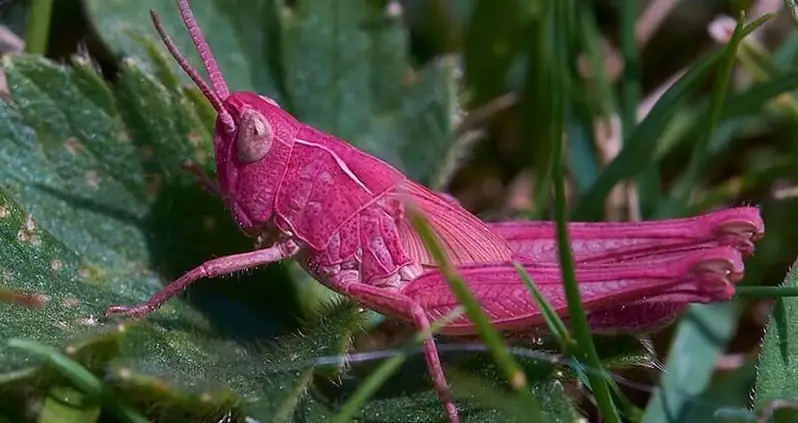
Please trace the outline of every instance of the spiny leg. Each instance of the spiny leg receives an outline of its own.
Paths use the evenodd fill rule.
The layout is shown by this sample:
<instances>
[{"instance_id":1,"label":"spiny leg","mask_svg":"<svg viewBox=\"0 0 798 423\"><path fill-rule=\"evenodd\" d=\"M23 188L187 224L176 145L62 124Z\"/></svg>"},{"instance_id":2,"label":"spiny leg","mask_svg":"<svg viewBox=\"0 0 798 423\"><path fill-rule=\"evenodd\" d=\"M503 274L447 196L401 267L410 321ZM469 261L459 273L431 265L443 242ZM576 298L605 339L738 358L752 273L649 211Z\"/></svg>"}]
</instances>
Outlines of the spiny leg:
<instances>
[{"instance_id":1,"label":"spiny leg","mask_svg":"<svg viewBox=\"0 0 798 423\"><path fill-rule=\"evenodd\" d=\"M457 409L445 376L437 347L434 338L431 336L425 340L424 345L425 357L432 380L437 393L444 405L451 422L454 423L458 421ZM422 332L430 331L430 324L425 312L417 303L412 306L412 312L417 329Z\"/></svg>"},{"instance_id":2,"label":"spiny leg","mask_svg":"<svg viewBox=\"0 0 798 423\"><path fill-rule=\"evenodd\" d=\"M298 249L297 245L290 240L267 248L245 253L226 256L210 260L189 271L157 292L147 301L134 306L125 306L119 305L107 307L104 316L119 315L141 318L160 308L167 301L201 278L211 278L279 261L296 253Z\"/></svg>"},{"instance_id":3,"label":"spiny leg","mask_svg":"<svg viewBox=\"0 0 798 423\"><path fill-rule=\"evenodd\" d=\"M390 314L400 315L413 320L417 330L424 332L430 330L430 322L423 308L406 296L396 292L359 283L351 283L344 288L351 296L364 306L383 312L387 310L394 311ZM434 338L431 336L424 341L424 350L430 376L436 391L445 408L447 414L451 423L459 423L458 411L447 382Z\"/></svg>"}]
</instances>

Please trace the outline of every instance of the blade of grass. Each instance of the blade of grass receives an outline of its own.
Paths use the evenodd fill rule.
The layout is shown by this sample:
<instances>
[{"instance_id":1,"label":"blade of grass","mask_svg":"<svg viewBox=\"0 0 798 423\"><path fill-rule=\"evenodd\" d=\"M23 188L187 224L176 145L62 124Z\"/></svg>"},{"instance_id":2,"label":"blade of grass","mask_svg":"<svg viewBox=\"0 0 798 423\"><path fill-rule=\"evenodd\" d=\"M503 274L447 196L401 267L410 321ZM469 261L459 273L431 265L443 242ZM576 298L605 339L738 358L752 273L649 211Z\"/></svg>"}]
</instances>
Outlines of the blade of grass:
<instances>
[{"instance_id":1,"label":"blade of grass","mask_svg":"<svg viewBox=\"0 0 798 423\"><path fill-rule=\"evenodd\" d=\"M678 107L690 93L695 91L706 79L710 70L720 58L720 52L715 52L701 60L689 71L682 76L661 98L646 117L639 123L627 138L623 148L615 158L601 173L593 186L589 188L581 198L576 208L572 214L572 219L578 221L588 221L600 219L605 199L617 183L623 180L635 177L640 174L653 164L655 157L657 136L662 133L667 125L678 110Z\"/></svg>"},{"instance_id":2,"label":"blade of grass","mask_svg":"<svg viewBox=\"0 0 798 423\"><path fill-rule=\"evenodd\" d=\"M615 93L615 89L606 72L607 63L606 58L606 54L600 43L601 37L601 32L598 27L595 15L590 8L579 8L576 10L579 26L575 29L579 32L580 44L586 55L589 64L590 74L595 84L595 98L597 109L594 114L604 117L608 117L612 115L616 112L618 100Z\"/></svg>"},{"instance_id":3,"label":"blade of grass","mask_svg":"<svg viewBox=\"0 0 798 423\"><path fill-rule=\"evenodd\" d=\"M587 320L587 316L582 304L574 269L569 240L566 218L564 171L563 166L564 157L563 153L562 142L555 144L556 157L554 162L555 212L558 252L568 307L568 313L576 342L575 351L581 361L594 368L603 370L601 363L594 345ZM603 417L608 422L615 422L620 423L620 417L617 410L612 401L612 397L606 380L608 376L605 371L603 375L590 373L588 377Z\"/></svg>"},{"instance_id":4,"label":"blade of grass","mask_svg":"<svg viewBox=\"0 0 798 423\"><path fill-rule=\"evenodd\" d=\"M34 341L15 338L7 341L8 346L25 350L46 360L48 364L57 370L75 385L89 396L93 396L99 399L104 406L108 407L109 411L122 421L130 423L145 423L149 421L122 398L114 393L98 378L87 369L64 354L52 347Z\"/></svg>"},{"instance_id":5,"label":"blade of grass","mask_svg":"<svg viewBox=\"0 0 798 423\"><path fill-rule=\"evenodd\" d=\"M521 144L524 157L528 158L528 166L536 172L532 189L533 198L531 210L527 214L527 218L534 220L543 218L547 212L548 188L550 184L551 172L550 165L552 130L550 123L550 111L545 106L552 94L547 70L552 67L553 47L551 41L551 35L554 30L550 13L551 1L541 1L541 15L538 22L530 29L525 54L529 64L520 97L519 109L525 118L521 120L521 135L528 142Z\"/></svg>"},{"instance_id":6,"label":"blade of grass","mask_svg":"<svg viewBox=\"0 0 798 423\"><path fill-rule=\"evenodd\" d=\"M394 355L385 361L367 377L346 403L343 405L333 421L333 423L347 423L353 420L355 416L358 412L366 403L406 360L410 353L410 349L421 343L461 315L464 311L462 307L458 307L432 323L429 331L416 333L405 345L399 348L399 353Z\"/></svg>"},{"instance_id":7,"label":"blade of grass","mask_svg":"<svg viewBox=\"0 0 798 423\"><path fill-rule=\"evenodd\" d=\"M780 103L774 97L798 88L798 72L783 72L766 81L756 83L738 92L729 93L724 103L720 120L707 147L711 155L720 154L728 148L733 136L739 138L746 130L746 118L762 112L762 108L771 104L779 108ZM660 158L677 149L688 149L694 141L700 134L703 127L702 123L709 111L711 99L703 99L694 105L682 108L674 118L660 138L660 144L654 157Z\"/></svg>"},{"instance_id":8,"label":"blade of grass","mask_svg":"<svg viewBox=\"0 0 798 423\"><path fill-rule=\"evenodd\" d=\"M709 143L715 128L721 118L732 71L737 55L737 50L743 38L743 29L745 25L745 13L741 11L731 39L727 44L720 60L720 69L715 79L709 113L709 119L704 120L701 133L694 146L689 163L671 191L669 198L663 200L659 205L655 217L660 218L674 217L683 213L687 208L690 198L691 191L698 181L709 156ZM772 15L764 15L750 24L750 28L757 28L767 21Z\"/></svg>"},{"instance_id":9,"label":"blade of grass","mask_svg":"<svg viewBox=\"0 0 798 423\"><path fill-rule=\"evenodd\" d=\"M452 266L438 242L434 233L427 223L426 218L411 202L407 204L408 215L428 251L432 254L439 266L450 288L460 304L465 306L468 317L475 325L477 333L504 372L512 388L521 396L528 415L532 421L543 421L540 405L530 390L524 372L511 355L504 343L500 334L493 325L462 279Z\"/></svg>"},{"instance_id":10,"label":"blade of grass","mask_svg":"<svg viewBox=\"0 0 798 423\"><path fill-rule=\"evenodd\" d=\"M529 275L520 263L514 262L514 266L533 297L538 308L541 312L548 328L559 344L564 354L568 355L572 355L573 349L575 343L564 322L546 299L538 289ZM642 414L642 412L634 406L622 392L613 379L607 380L615 397L622 405L623 414L629 418L633 418ZM580 381L589 387L590 383L587 373L578 361L574 361L571 366L576 373Z\"/></svg>"},{"instance_id":11,"label":"blade of grass","mask_svg":"<svg viewBox=\"0 0 798 423\"><path fill-rule=\"evenodd\" d=\"M639 10L639 2L631 1L625 1L618 4L620 52L625 66L621 76L620 87L621 92L619 114L621 126L621 145L625 144L637 125L638 108L641 101L640 72L640 58L636 26ZM649 166L637 180L637 204L635 208L645 215L659 199L661 182L657 167Z\"/></svg>"},{"instance_id":12,"label":"blade of grass","mask_svg":"<svg viewBox=\"0 0 798 423\"><path fill-rule=\"evenodd\" d=\"M798 73L791 72L757 84L740 93L736 93L730 96L724 108L722 116L725 118L737 117L757 112L767 101L781 94L795 89L798 85Z\"/></svg>"},{"instance_id":13,"label":"blade of grass","mask_svg":"<svg viewBox=\"0 0 798 423\"><path fill-rule=\"evenodd\" d=\"M639 55L636 37L636 23L639 7L638 2L628 1L619 3L619 27L620 49L623 58L624 68L620 85L621 97L619 112L622 132L622 140L632 132L637 123L637 109L640 101L639 66Z\"/></svg>"},{"instance_id":14,"label":"blade of grass","mask_svg":"<svg viewBox=\"0 0 798 423\"><path fill-rule=\"evenodd\" d=\"M524 282L533 297L538 308L542 314L549 330L554 336L561 347L564 353L568 353L573 346L574 342L565 324L546 299L538 289L529 275L520 263L514 262L514 266Z\"/></svg>"},{"instance_id":15,"label":"blade of grass","mask_svg":"<svg viewBox=\"0 0 798 423\"><path fill-rule=\"evenodd\" d=\"M575 102L572 117L567 124L569 171L573 178L578 192L582 193L595 183L600 171L599 164L600 160L596 145L594 126L596 119L607 119L615 114L617 101L614 88L605 70L606 66L605 54L600 43L601 35L593 11L589 8L580 8L576 9L578 23L577 28L580 49L584 51L589 65L590 78L580 78L575 81L585 93L583 102Z\"/></svg>"},{"instance_id":16,"label":"blade of grass","mask_svg":"<svg viewBox=\"0 0 798 423\"><path fill-rule=\"evenodd\" d=\"M776 286L738 286L735 290L735 297L744 298L773 298L796 297L798 296L798 287Z\"/></svg>"},{"instance_id":17,"label":"blade of grass","mask_svg":"<svg viewBox=\"0 0 798 423\"><path fill-rule=\"evenodd\" d=\"M25 37L27 53L44 55L47 49L51 22L52 10L54 0L33 0L30 8Z\"/></svg>"},{"instance_id":18,"label":"blade of grass","mask_svg":"<svg viewBox=\"0 0 798 423\"><path fill-rule=\"evenodd\" d=\"M741 65L752 77L755 81L766 81L785 72L778 67L773 57L765 48L756 43L747 40L740 43L738 50L738 57ZM786 112L794 121L798 120L798 101L794 93L787 93L779 98L779 100L775 105Z\"/></svg>"},{"instance_id":19,"label":"blade of grass","mask_svg":"<svg viewBox=\"0 0 798 423\"><path fill-rule=\"evenodd\" d=\"M70 387L62 387L58 386L51 389L42 407L37 423L94 423L98 421L101 414L101 409L97 404L87 403L86 399L86 395Z\"/></svg>"},{"instance_id":20,"label":"blade of grass","mask_svg":"<svg viewBox=\"0 0 798 423\"><path fill-rule=\"evenodd\" d=\"M582 221L598 220L601 216L604 200L618 182L638 176L648 168L654 164L658 139L672 118L679 111L679 105L705 81L710 71L722 57L725 50L722 46L701 59L672 86L665 93L642 121L635 128L627 139L624 147L615 159L603 171L596 182L582 197L572 215L573 220ZM759 27L748 25L742 30L742 36L746 36Z\"/></svg>"},{"instance_id":21,"label":"blade of grass","mask_svg":"<svg viewBox=\"0 0 798 423\"><path fill-rule=\"evenodd\" d=\"M564 132L568 105L567 101L570 97L570 80L559 70L568 68L568 46L565 37L559 37L556 41L556 62L552 72L553 92L551 108L553 117L552 124L556 130L551 132L557 136L553 143L552 173L554 184L554 212L556 221L558 253L565 294L567 301L569 319L576 343L573 349L582 362L598 371L598 373L589 373L588 377L600 411L604 420L609 423L620 423L621 419L612 399L612 395L606 381L610 377L603 368L591 336L586 313L583 307L575 274L568 233L565 190L564 147L565 140L562 136ZM559 23L563 33L568 34L569 24L575 21L570 18L575 10L572 0L561 0L554 3L555 21Z\"/></svg>"},{"instance_id":22,"label":"blade of grass","mask_svg":"<svg viewBox=\"0 0 798 423\"><path fill-rule=\"evenodd\" d=\"M774 75L773 79L755 84L747 88L742 92L730 93L724 103L720 121L711 137L707 147L711 156L721 153L727 149L733 136L738 137L745 129L746 117L759 113L769 102L775 106L780 104L773 98L798 87L798 73L790 72L779 75ZM683 110L675 119L682 119L680 124L671 123L666 133L662 136L663 142L662 148L657 152L657 156L661 157L674 149L685 148L699 136L703 126L702 121L707 114L710 106L710 100L700 102L687 110ZM749 183L754 183L754 179L763 183L760 175L773 173L777 178L792 165L785 161L785 163L773 162L767 169L755 169L756 177L751 173L742 176L742 179L735 182L743 182L747 179ZM702 202L710 204L691 204L688 214L693 214L709 208L714 204L711 199L705 198ZM717 186L709 189L710 194L706 194L705 197L719 197L711 192L725 189ZM784 170L778 171L774 170L780 166L788 166ZM718 201L725 201L722 194Z\"/></svg>"}]
</instances>

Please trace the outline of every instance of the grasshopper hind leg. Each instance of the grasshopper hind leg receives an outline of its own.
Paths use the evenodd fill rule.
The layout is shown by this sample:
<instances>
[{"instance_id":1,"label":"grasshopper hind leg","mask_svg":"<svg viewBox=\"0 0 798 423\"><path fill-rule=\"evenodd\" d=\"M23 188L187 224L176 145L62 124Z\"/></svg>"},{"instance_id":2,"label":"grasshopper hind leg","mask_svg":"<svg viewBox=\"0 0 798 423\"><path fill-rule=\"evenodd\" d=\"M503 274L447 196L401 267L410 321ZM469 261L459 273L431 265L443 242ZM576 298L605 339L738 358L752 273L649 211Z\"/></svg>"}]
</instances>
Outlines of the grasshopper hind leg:
<instances>
[{"instance_id":1,"label":"grasshopper hind leg","mask_svg":"<svg viewBox=\"0 0 798 423\"><path fill-rule=\"evenodd\" d=\"M338 278L337 287L364 306L379 312L413 322L419 332L426 332L430 330L430 324L427 314L421 306L410 298L390 289L381 288L360 283L350 283L342 282L343 278ZM459 423L458 411L441 364L438 350L434 338L430 336L424 342L424 351L430 377L437 393L443 404L450 423ZM343 277L346 274L338 274Z\"/></svg>"}]
</instances>

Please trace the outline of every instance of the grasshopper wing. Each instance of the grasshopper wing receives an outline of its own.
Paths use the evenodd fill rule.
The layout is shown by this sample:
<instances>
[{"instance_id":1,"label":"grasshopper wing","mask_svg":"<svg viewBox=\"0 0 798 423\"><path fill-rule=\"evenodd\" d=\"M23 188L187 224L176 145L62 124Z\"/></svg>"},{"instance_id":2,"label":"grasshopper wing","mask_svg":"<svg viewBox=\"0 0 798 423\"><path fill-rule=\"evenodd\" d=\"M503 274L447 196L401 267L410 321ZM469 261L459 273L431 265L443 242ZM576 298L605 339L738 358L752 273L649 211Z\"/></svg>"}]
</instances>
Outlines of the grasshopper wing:
<instances>
[{"instance_id":1,"label":"grasshopper wing","mask_svg":"<svg viewBox=\"0 0 798 423\"><path fill-rule=\"evenodd\" d=\"M569 235L575 262L580 264L617 262L642 259L647 260L655 256L680 255L694 251L720 246L732 246L746 255L753 253L754 243L764 235L764 223L757 207L737 207L686 218L638 222L579 222L569 223ZM507 221L487 224L492 230L507 240L514 252L536 263L543 264L558 264L555 222L543 221Z\"/></svg>"},{"instance_id":2,"label":"grasshopper wing","mask_svg":"<svg viewBox=\"0 0 798 423\"><path fill-rule=\"evenodd\" d=\"M495 262L512 260L513 252L506 240L488 227L485 223L453 201L448 201L421 185L411 181L405 181L404 192L397 194L398 198L403 194L408 196L412 205L417 208L426 216L428 222L436 233L449 260L455 265L462 265L487 262ZM403 219L399 224L399 231L405 251L419 263L425 266L438 266L434 258L426 249L421 239L408 219Z\"/></svg>"}]
</instances>

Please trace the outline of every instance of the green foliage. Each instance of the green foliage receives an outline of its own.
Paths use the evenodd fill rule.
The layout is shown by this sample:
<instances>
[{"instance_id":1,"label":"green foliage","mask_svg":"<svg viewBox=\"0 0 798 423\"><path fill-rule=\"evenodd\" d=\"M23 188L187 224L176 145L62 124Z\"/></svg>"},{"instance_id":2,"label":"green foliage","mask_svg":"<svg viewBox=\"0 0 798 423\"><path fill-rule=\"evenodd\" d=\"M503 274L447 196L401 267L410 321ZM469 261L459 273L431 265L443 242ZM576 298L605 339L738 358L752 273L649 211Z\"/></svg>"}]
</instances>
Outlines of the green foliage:
<instances>
[{"instance_id":1,"label":"green foliage","mask_svg":"<svg viewBox=\"0 0 798 423\"><path fill-rule=\"evenodd\" d=\"M36 341L39 349L2 345L0 389L5 408L16 409L14 401L46 398L44 410L53 413L52 399L74 386L125 421L131 406L167 422L249 415L264 421L295 420L324 421L346 397L347 388L330 391L326 377L338 377L335 368L314 372L314 360L341 355L351 348L351 337L363 318L349 306L315 306L316 314L306 309L307 280L292 268L274 266L226 280L201 282L183 299L174 299L145 321L115 323L100 317L108 305L144 302L157 288L207 258L250 249L217 199L202 191L194 177L180 169L187 159L210 168L210 111L195 89L186 90L158 46L143 33L102 30L124 55L115 85L107 84L88 60L78 57L70 68L33 56L12 57L3 64L13 99L2 107L2 231L3 286L10 292L24 292L46 304L40 310L10 303L3 305L2 337ZM332 130L351 133L354 143L386 158L397 158L411 176L425 180L434 170L434 161L452 140L451 123L456 106L450 64L442 61L414 72L404 54L404 34L395 22L375 22L376 27L361 28L362 19L374 11L351 3L359 18L340 22L327 19L329 14L342 12L308 4L282 26L292 41L284 43L286 69L296 69L289 89L279 97L300 116ZM481 396L503 383L485 360L469 358L451 370L455 393L467 421L497 420L501 414ZM402 416L410 421L433 415L443 417L441 405L420 371L413 392L385 392L362 412L365 417ZM545 415L557 421L573 421L575 414L559 382L551 377L556 367L531 361L524 367L533 376L528 384L547 407ZM341 72L351 72L345 87L301 77L300 69L326 79L338 72L318 67L308 49L336 56L350 44L360 43L376 53L371 68L356 68L342 62ZM124 16L126 26L142 13L90 4L102 27ZM311 28L324 23L346 35L331 46ZM237 47L218 45L222 68L231 67L229 55ZM252 78L252 88L268 91L267 78ZM300 315L315 321L295 330ZM210 21L208 34L225 33ZM178 30L174 14L166 14L171 27ZM487 385L476 382L478 376L496 380ZM407 71L419 80L406 82ZM192 52L183 36L181 43L187 52ZM518 407L508 402L504 411Z\"/></svg>"},{"instance_id":2,"label":"green foliage","mask_svg":"<svg viewBox=\"0 0 798 423\"><path fill-rule=\"evenodd\" d=\"M2 211L2 255L4 286L46 296L44 309L32 310L16 305L3 305L4 324L0 326L3 339L18 337L59 346L106 375L137 404L163 404L163 413L207 418L233 405L231 394L260 399L242 407L268 417L295 400L309 380L290 367L318 356L341 354L348 344L346 327L355 327L355 314L345 307L330 315L333 323L316 325L305 337L288 334L267 343L255 337L274 332L281 312L290 313L283 305L292 303L293 293L285 270L260 271L231 282L208 282L208 288L229 286L190 298L209 311L199 314L186 301L174 300L148 322L124 323L122 328L100 318L107 305L140 303L169 279L209 256L250 248L237 232L219 201L205 194L179 166L187 158L207 158L209 137L187 98L173 87L168 88L143 71L134 60L126 61L116 88L108 87L86 61L77 61L73 70L37 58L24 56L5 62L5 70L15 101L2 107L3 130ZM46 390L62 377L46 368L25 377L26 384L12 374L37 362L26 352L4 346L0 367L6 374L3 389L15 394L19 388ZM176 255L167 253L176 243L189 242ZM239 320L219 318L238 308Z\"/></svg>"},{"instance_id":3,"label":"green foliage","mask_svg":"<svg viewBox=\"0 0 798 423\"><path fill-rule=\"evenodd\" d=\"M768 324L762 344L762 350L757 369L756 383L753 390L756 407L764 407L774 400L786 400L798 398L798 367L793 363L798 357L798 345L796 345L796 338L792 333L795 327L790 324L798 317L798 301L793 298L785 298L777 301L774 306L773 315ZM785 278L783 286L790 287L798 286L798 268L794 265Z\"/></svg>"},{"instance_id":4,"label":"green foliage","mask_svg":"<svg viewBox=\"0 0 798 423\"><path fill-rule=\"evenodd\" d=\"M393 164L412 177L427 182L450 142L452 122L458 107L452 73L454 64L446 60L415 70L408 59L406 35L398 19L387 16L358 0L347 0L325 3L301 1L288 13L280 13L281 1L262 0L233 3L223 1L205 0L192 2L196 17L230 85L231 90L250 90L272 97L304 123L332 133ZM143 3L92 1L87 4L99 30L118 55L148 56L147 45L135 41L145 34L150 38L155 35L148 12L151 7L160 15L177 44L196 67L201 65L175 6L171 2L153 1ZM187 77L181 74L181 80L188 81Z\"/></svg>"},{"instance_id":5,"label":"green foliage","mask_svg":"<svg viewBox=\"0 0 798 423\"><path fill-rule=\"evenodd\" d=\"M290 261L225 279L202 281L142 322L107 320L100 316L108 305L138 303L187 270L210 258L252 249L219 200L205 191L181 165L191 159L213 174L211 135L215 113L158 42L147 10L155 9L182 51L195 66L201 64L172 1L82 1L86 18L100 46L91 48L94 59L110 51L113 63L102 62L104 74L84 55L65 65L30 54L3 58L11 96L0 107L0 337L0 419L91 422L111 416L120 421L243 421L245 416L262 421L328 421L353 415L362 422L445 421L443 409L427 378L423 357L407 345L394 349L390 359L341 362L367 341L374 325L369 314L329 293ZM485 129L479 152L496 143L511 151L498 166L499 179L508 180L523 168L534 173L529 216L566 215L565 184L570 183L569 211L575 219L603 219L609 194L621 182L636 181L639 199L629 201L645 218L683 216L721 205L762 200L769 232L746 265L746 285L766 284L772 272L793 262L798 245L794 222L798 201L761 196L774 185L798 177L798 152L795 142L798 37L791 36L772 56L743 37L761 24L757 16L726 45L702 55L638 123L635 119L644 87L639 67L646 63L635 39L635 15L643 6L620 6L618 40L627 68L615 81L604 71L607 59L599 44L599 12L573 0L526 2L457 1L444 9L444 2L405 0L405 18L386 12L387 1L192 0L192 7L231 88L271 96L303 122L332 133L396 166L411 177L432 186L448 179L475 136L469 129ZM539 337L510 350L489 330L485 342L500 364L487 353L441 354L463 421L579 421L582 413L572 396L576 382L595 395L606 420L618 413L634 422L789 421L795 417L795 352L790 335L794 301L778 301L766 334L758 367L750 360L733 372L714 378L716 365L736 331L744 303L693 307L676 330L663 376L648 405L630 402L597 366L593 348L606 369L661 368L648 344L631 337L596 338L592 343L584 326L565 328L549 317L562 346ZM620 154L603 164L600 150L603 139L596 126L614 114L621 117ZM591 358L590 366L552 358L561 346L579 347L573 356ZM739 62L753 82L729 84L732 65ZM768 131L781 136L777 143L759 146L749 140ZM474 110L483 121L457 128L463 110ZM496 99L511 92L511 106L484 115ZM30 48L43 51L39 22L27 29L39 38ZM408 29L437 47L412 45ZM520 370L526 375L526 386L506 382ZM549 203L551 182L558 184L556 208ZM783 285L795 288L798 278L793 270ZM462 66L443 52L462 53ZM754 410L745 408L753 384Z\"/></svg>"},{"instance_id":6,"label":"green foliage","mask_svg":"<svg viewBox=\"0 0 798 423\"><path fill-rule=\"evenodd\" d=\"M281 63L272 59L281 56L280 37L280 26L277 20L278 4L277 0L260 0L250 1L200 0L191 3L194 14L199 23L232 90L243 90L256 91L270 96L279 102L283 101L283 93L278 84ZM170 35L194 66L201 69L201 63L185 28L175 3L170 1L149 0L141 2L109 2L101 0L86 0L85 4L91 24L117 57L147 57L149 46L138 42L142 36L158 42L149 13L152 9L162 18ZM179 79L188 84L189 78L181 73Z\"/></svg>"}]
</instances>

